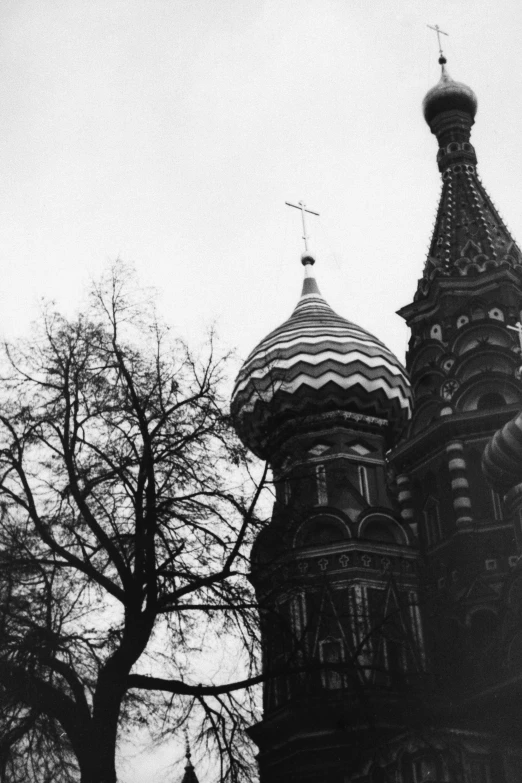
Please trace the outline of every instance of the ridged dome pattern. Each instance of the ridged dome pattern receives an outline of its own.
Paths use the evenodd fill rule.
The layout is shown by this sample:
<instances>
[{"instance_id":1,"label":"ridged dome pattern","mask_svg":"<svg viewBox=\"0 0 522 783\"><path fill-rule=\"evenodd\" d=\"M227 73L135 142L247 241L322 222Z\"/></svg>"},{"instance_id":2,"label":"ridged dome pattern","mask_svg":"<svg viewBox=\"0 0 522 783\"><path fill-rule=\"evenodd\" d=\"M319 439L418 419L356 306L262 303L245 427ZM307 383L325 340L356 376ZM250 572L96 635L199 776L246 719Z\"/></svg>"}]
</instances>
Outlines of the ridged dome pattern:
<instances>
[{"instance_id":1,"label":"ridged dome pattern","mask_svg":"<svg viewBox=\"0 0 522 783\"><path fill-rule=\"evenodd\" d=\"M244 443L258 456L266 458L271 432L290 418L336 410L345 410L386 418L396 433L411 414L411 393L405 371L395 356L378 340L366 331L336 314L321 295L314 278L308 277L304 282L302 295L291 317L266 337L250 354L237 377L232 399L231 410L237 432Z\"/></svg>"},{"instance_id":2,"label":"ridged dome pattern","mask_svg":"<svg viewBox=\"0 0 522 783\"><path fill-rule=\"evenodd\" d=\"M504 494L516 485L522 482L522 412L496 432L492 439L488 443L483 454L483 468L485 476L494 489Z\"/></svg>"}]
</instances>

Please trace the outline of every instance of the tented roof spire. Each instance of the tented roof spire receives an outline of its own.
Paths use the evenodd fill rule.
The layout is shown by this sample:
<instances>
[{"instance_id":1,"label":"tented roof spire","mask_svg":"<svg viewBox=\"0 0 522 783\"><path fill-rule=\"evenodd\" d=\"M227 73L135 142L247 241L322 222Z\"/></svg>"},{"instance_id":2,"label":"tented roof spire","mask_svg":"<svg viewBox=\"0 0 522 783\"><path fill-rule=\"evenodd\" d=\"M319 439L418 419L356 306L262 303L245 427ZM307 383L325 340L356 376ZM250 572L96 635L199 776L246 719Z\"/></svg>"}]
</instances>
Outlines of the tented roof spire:
<instances>
[{"instance_id":1,"label":"tented roof spire","mask_svg":"<svg viewBox=\"0 0 522 783\"><path fill-rule=\"evenodd\" d=\"M442 276L463 276L474 275L504 265L522 270L522 254L479 178L476 167L477 161L475 150L470 141L471 131L477 109L477 99L471 88L451 78L446 69L446 58L442 54L439 59L442 72L438 84L428 91L423 103L424 116L438 142L437 164L442 177L442 190L425 267L416 297L426 295L432 279Z\"/></svg>"},{"instance_id":2,"label":"tented roof spire","mask_svg":"<svg viewBox=\"0 0 522 783\"><path fill-rule=\"evenodd\" d=\"M194 767L191 760L191 751L189 742L188 738L188 734L185 730L185 736L186 750L185 754L186 758L186 763L184 775L180 783L199 783L197 776L195 772Z\"/></svg>"}]
</instances>

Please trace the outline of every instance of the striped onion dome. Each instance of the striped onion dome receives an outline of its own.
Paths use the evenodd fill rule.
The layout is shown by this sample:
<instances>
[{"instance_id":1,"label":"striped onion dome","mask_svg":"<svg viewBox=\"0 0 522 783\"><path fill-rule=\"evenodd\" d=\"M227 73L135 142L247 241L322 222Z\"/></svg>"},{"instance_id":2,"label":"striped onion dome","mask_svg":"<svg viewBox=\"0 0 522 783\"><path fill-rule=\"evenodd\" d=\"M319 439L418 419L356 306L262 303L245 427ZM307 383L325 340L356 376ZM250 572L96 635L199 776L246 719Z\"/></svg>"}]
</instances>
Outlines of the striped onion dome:
<instances>
[{"instance_id":1,"label":"striped onion dome","mask_svg":"<svg viewBox=\"0 0 522 783\"><path fill-rule=\"evenodd\" d=\"M336 314L322 297L314 278L307 275L304 281L301 298L289 319L263 339L246 360L236 379L231 405L231 410L236 430L245 445L258 456L267 458L270 435L284 422L301 416L331 411L349 411L387 418L394 433L400 430L411 414L411 392L405 371L395 356L378 340L366 331ZM314 259L306 257L303 261L307 274Z\"/></svg>"},{"instance_id":2,"label":"striped onion dome","mask_svg":"<svg viewBox=\"0 0 522 783\"><path fill-rule=\"evenodd\" d=\"M496 491L505 494L516 485L522 482L522 412L496 432L485 448L482 464L485 475L488 481Z\"/></svg>"}]
</instances>

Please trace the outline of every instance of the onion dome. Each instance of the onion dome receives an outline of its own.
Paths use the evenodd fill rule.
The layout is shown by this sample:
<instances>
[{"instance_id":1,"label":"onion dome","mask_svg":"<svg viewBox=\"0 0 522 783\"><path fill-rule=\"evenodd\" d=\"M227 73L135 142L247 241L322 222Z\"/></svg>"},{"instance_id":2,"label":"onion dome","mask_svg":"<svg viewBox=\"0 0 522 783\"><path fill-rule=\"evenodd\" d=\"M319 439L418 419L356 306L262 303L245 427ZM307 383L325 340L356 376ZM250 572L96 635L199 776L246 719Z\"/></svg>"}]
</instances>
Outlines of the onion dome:
<instances>
[{"instance_id":1,"label":"onion dome","mask_svg":"<svg viewBox=\"0 0 522 783\"><path fill-rule=\"evenodd\" d=\"M231 403L231 410L236 430L245 445L259 457L268 457L270 439L276 429L286 421L308 415L334 411L348 411L376 416L387 420L393 433L398 433L410 415L411 393L405 371L395 356L378 340L363 329L336 314L321 295L315 279L307 274L315 259L306 253L303 257L306 273L301 296L290 318L261 341L246 360L237 377Z\"/></svg>"},{"instance_id":2,"label":"onion dome","mask_svg":"<svg viewBox=\"0 0 522 783\"><path fill-rule=\"evenodd\" d=\"M430 124L435 117L441 113L455 110L467 113L473 119L476 113L478 104L477 99L473 91L466 85L455 81L450 77L445 68L446 58L442 56L439 59L442 69L441 77L437 85L430 89L426 95L423 102L423 111L426 122Z\"/></svg>"},{"instance_id":3,"label":"onion dome","mask_svg":"<svg viewBox=\"0 0 522 783\"><path fill-rule=\"evenodd\" d=\"M505 494L516 485L522 482L522 412L496 432L485 448L482 464L486 478L493 488L501 494Z\"/></svg>"}]
</instances>

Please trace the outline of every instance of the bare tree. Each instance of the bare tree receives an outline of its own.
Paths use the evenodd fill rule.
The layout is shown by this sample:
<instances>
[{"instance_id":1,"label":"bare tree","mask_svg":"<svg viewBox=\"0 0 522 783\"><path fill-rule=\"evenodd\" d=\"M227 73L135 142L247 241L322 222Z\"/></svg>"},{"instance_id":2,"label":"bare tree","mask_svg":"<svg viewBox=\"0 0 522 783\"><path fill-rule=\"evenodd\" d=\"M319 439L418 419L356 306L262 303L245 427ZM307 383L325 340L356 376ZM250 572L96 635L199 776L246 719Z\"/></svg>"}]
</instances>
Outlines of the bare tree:
<instances>
[{"instance_id":1,"label":"bare tree","mask_svg":"<svg viewBox=\"0 0 522 783\"><path fill-rule=\"evenodd\" d=\"M199 735L219 757L219 779L234 781L250 770L251 756L242 746L242 722L253 719L255 696L242 696L244 686L261 680L257 670L257 619L254 595L246 578L249 549L259 524L257 506L266 481L266 468L254 483L246 455L233 433L222 392L226 361L216 355L211 337L204 360L197 359L158 322L148 301L138 304L124 269L116 267L107 279L93 288L87 312L72 321L48 309L33 339L7 348L0 392L0 780L68 781L81 779L81 783L114 783L117 741L123 727L146 723L160 735L197 719ZM225 633L236 639L238 670L211 677L208 647Z\"/></svg>"}]
</instances>

